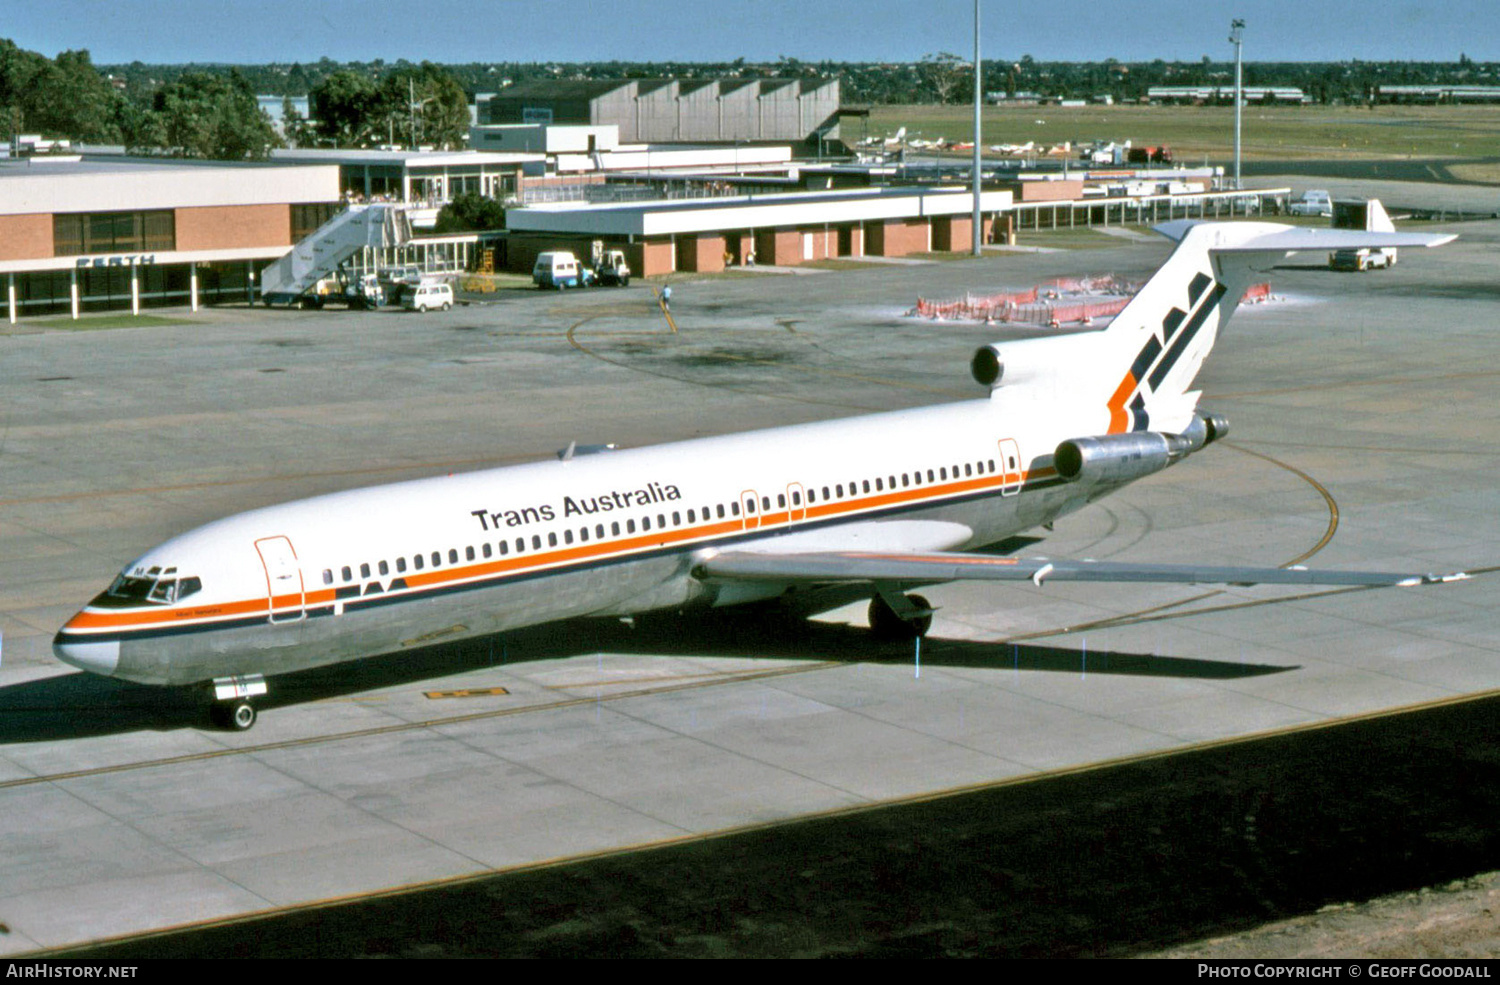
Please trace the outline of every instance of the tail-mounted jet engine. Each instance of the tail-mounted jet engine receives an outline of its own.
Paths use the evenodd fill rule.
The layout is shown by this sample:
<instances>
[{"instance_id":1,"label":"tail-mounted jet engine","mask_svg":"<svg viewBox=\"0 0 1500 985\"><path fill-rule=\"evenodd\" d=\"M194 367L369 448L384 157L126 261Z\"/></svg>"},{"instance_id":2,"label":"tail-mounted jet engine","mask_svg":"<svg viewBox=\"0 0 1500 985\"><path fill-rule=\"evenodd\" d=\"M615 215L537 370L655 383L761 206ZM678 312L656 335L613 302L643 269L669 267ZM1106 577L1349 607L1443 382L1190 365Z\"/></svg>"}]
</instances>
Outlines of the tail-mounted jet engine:
<instances>
[{"instance_id":1,"label":"tail-mounted jet engine","mask_svg":"<svg viewBox=\"0 0 1500 985\"><path fill-rule=\"evenodd\" d=\"M1192 424L1181 434L1168 434L1157 432L1135 432L1070 439L1059 444L1054 455L1054 466L1059 475L1066 480L1111 484L1123 483L1157 472L1227 434L1229 429L1227 420L1220 415L1200 415L1194 417Z\"/></svg>"}]
</instances>

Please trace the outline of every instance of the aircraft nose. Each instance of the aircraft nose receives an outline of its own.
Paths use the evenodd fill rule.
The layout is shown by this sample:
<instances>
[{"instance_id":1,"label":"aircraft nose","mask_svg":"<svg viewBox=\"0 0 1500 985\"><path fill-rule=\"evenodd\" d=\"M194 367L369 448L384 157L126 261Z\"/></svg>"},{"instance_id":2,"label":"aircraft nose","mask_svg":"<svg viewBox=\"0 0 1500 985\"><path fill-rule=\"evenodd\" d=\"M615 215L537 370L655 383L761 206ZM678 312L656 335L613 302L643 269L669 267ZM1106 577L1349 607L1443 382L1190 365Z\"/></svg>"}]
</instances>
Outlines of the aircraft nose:
<instances>
[{"instance_id":1,"label":"aircraft nose","mask_svg":"<svg viewBox=\"0 0 1500 985\"><path fill-rule=\"evenodd\" d=\"M70 624L62 628L54 638L53 653L60 661L90 672L108 676L113 675L118 665L120 648L119 640L99 640L69 632Z\"/></svg>"}]
</instances>

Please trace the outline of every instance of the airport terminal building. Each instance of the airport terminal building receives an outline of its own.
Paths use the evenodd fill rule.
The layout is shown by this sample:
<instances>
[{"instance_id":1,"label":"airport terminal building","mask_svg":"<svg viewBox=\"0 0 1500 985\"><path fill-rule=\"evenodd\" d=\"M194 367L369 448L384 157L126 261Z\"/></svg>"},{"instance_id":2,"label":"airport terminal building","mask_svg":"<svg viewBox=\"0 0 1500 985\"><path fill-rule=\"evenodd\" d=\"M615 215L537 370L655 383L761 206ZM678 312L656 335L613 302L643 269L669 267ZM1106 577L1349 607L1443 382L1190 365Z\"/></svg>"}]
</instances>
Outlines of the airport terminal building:
<instances>
[{"instance_id":1,"label":"airport terminal building","mask_svg":"<svg viewBox=\"0 0 1500 985\"><path fill-rule=\"evenodd\" d=\"M276 258L342 208L338 167L81 159L75 157L0 160L0 278L5 284L8 321L31 316L170 305L193 307L210 301L251 298L257 268Z\"/></svg>"}]
</instances>

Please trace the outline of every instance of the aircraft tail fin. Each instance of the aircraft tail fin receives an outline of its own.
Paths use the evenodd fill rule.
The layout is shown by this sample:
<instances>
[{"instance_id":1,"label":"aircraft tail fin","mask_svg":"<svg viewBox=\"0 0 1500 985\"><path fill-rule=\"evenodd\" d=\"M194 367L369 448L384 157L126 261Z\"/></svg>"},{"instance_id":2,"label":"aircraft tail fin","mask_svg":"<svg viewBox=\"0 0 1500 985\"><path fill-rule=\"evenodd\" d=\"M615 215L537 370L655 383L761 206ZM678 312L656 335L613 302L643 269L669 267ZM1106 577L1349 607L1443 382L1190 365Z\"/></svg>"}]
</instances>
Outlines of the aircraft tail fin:
<instances>
[{"instance_id":1,"label":"aircraft tail fin","mask_svg":"<svg viewBox=\"0 0 1500 985\"><path fill-rule=\"evenodd\" d=\"M1092 434L1150 431L1181 434L1193 424L1199 393L1190 388L1222 328L1252 283L1264 278L1276 262L1294 252L1397 247L1430 247L1449 242L1454 236L1371 230L1304 228L1261 222L1211 222L1182 219L1155 227L1179 246L1104 331L998 343L978 349L970 369L976 381L993 387L996 400L1015 392L1013 384L1069 389L1070 395L1093 393L1103 404Z\"/></svg>"},{"instance_id":2,"label":"aircraft tail fin","mask_svg":"<svg viewBox=\"0 0 1500 985\"><path fill-rule=\"evenodd\" d=\"M1104 333L1110 344L1100 347L1116 359L1113 388L1108 399L1109 433L1139 430L1179 432L1191 423L1199 393L1190 389L1222 326L1226 324L1251 284L1265 277L1275 263L1295 252L1388 247L1430 247L1449 242L1454 236L1383 231L1306 228L1259 222L1208 222L1184 220L1155 227L1179 246Z\"/></svg>"}]
</instances>

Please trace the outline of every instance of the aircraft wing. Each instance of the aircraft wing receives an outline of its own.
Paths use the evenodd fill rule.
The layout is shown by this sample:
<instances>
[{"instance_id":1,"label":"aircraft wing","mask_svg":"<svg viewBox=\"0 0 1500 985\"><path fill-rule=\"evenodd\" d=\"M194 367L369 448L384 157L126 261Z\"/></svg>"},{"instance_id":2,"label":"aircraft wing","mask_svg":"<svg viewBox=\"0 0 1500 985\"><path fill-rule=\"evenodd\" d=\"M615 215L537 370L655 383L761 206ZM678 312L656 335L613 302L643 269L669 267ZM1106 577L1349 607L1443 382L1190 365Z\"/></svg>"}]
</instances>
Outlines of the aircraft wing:
<instances>
[{"instance_id":1,"label":"aircraft wing","mask_svg":"<svg viewBox=\"0 0 1500 985\"><path fill-rule=\"evenodd\" d=\"M905 553L838 551L783 553L732 551L707 557L696 564L694 574L702 580L833 584L840 583L937 583L961 580L1031 581L1039 586L1048 580L1242 585L1257 584L1407 586L1465 579L1468 574L1425 574L1281 568L1164 564L1007 557L947 552Z\"/></svg>"}]
</instances>

